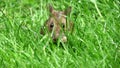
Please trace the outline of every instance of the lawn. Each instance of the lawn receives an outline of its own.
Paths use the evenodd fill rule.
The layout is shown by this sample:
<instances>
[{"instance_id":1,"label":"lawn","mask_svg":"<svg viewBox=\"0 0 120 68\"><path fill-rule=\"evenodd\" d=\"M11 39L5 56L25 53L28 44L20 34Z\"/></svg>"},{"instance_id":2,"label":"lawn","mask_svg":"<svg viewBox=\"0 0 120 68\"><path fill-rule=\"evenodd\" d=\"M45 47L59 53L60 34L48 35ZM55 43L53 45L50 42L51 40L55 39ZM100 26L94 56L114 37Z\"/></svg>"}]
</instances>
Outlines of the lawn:
<instances>
[{"instance_id":1,"label":"lawn","mask_svg":"<svg viewBox=\"0 0 120 68\"><path fill-rule=\"evenodd\" d=\"M69 1L65 0L58 0L54 1L50 0L0 0L0 68L120 68L120 1L118 0L73 0ZM72 9L72 10L68 18L73 21L74 25L74 29L73 33L66 33L68 39L67 43L62 43L62 46L58 41L57 44L52 43L52 42L47 34L43 36L40 33L40 29L48 18L49 16L49 12L47 6L50 4L57 10L64 10L71 5Z\"/></svg>"}]
</instances>

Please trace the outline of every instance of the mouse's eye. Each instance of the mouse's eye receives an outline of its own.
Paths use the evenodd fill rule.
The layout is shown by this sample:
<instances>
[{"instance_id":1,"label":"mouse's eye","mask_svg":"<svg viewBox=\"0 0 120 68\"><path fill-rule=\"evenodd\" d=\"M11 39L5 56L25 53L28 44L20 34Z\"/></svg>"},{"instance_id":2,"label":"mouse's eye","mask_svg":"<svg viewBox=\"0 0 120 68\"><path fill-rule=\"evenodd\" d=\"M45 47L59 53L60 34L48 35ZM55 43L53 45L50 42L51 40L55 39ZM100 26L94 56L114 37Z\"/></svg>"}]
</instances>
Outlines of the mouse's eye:
<instances>
[{"instance_id":1,"label":"mouse's eye","mask_svg":"<svg viewBox=\"0 0 120 68\"><path fill-rule=\"evenodd\" d=\"M53 28L54 27L54 23L51 23L50 26L50 28Z\"/></svg>"},{"instance_id":2,"label":"mouse's eye","mask_svg":"<svg viewBox=\"0 0 120 68\"><path fill-rule=\"evenodd\" d=\"M62 24L62 28L65 28L65 26L66 25Z\"/></svg>"}]
</instances>

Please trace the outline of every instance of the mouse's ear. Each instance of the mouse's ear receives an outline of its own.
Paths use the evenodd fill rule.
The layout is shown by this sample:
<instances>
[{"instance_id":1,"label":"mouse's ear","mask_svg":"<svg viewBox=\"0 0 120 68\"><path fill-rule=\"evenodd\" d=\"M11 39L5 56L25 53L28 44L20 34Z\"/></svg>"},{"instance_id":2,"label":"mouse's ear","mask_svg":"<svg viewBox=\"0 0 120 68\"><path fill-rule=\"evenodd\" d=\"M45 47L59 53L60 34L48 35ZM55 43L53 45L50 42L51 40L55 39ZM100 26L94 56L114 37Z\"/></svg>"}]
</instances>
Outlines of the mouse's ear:
<instances>
[{"instance_id":1,"label":"mouse's ear","mask_svg":"<svg viewBox=\"0 0 120 68\"><path fill-rule=\"evenodd\" d=\"M72 7L70 6L64 11L65 15L67 15L71 13Z\"/></svg>"},{"instance_id":2,"label":"mouse's ear","mask_svg":"<svg viewBox=\"0 0 120 68\"><path fill-rule=\"evenodd\" d=\"M53 6L50 4L49 3L48 8L50 13L52 13L54 10Z\"/></svg>"}]
</instances>

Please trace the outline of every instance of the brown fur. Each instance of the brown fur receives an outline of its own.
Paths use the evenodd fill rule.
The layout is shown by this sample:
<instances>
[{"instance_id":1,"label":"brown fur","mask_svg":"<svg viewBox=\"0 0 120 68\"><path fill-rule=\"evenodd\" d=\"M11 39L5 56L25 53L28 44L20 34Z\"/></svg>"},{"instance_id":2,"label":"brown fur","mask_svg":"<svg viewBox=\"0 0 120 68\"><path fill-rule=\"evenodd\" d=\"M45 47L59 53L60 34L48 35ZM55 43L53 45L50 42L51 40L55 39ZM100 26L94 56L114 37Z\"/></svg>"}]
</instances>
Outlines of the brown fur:
<instances>
[{"instance_id":1,"label":"brown fur","mask_svg":"<svg viewBox=\"0 0 120 68\"><path fill-rule=\"evenodd\" d=\"M52 33L53 33L52 36L53 41L56 42L58 39L59 37L62 42L67 42L67 38L64 33L67 31L70 31L73 27L73 23L67 20L66 16L69 14L70 14L71 10L71 7L68 8L64 11L59 11L53 10L55 9L51 6L49 6L50 17L49 18L46 22L45 21L44 27L43 29L42 27L40 33L44 35L45 33L44 29L45 30L47 27L47 32ZM67 24L68 23L70 24Z\"/></svg>"}]
</instances>

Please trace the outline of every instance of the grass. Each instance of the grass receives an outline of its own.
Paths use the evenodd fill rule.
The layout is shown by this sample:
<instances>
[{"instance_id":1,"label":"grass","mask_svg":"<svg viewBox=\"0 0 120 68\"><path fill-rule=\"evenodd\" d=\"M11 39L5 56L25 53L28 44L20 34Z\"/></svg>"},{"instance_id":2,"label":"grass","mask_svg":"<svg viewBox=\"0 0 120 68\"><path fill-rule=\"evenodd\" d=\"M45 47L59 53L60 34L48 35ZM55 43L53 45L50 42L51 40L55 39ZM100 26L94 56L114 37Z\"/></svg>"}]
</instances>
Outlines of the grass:
<instances>
[{"instance_id":1,"label":"grass","mask_svg":"<svg viewBox=\"0 0 120 68\"><path fill-rule=\"evenodd\" d=\"M62 0L56 1L48 0L50 1L38 0L0 0L0 68L120 68L120 6L120 1L118 0L88 0L81 0L77 1L77 0L70 1ZM57 44L58 45L52 44L48 44L50 41L47 35L43 36L40 35L40 28L48 18L48 11L46 7L49 3L53 5L53 7L57 10L65 10L68 6L72 6L72 11L69 17L74 23L74 33L72 34L67 34L68 38L68 42L64 44L63 45L64 49Z\"/></svg>"}]
</instances>

